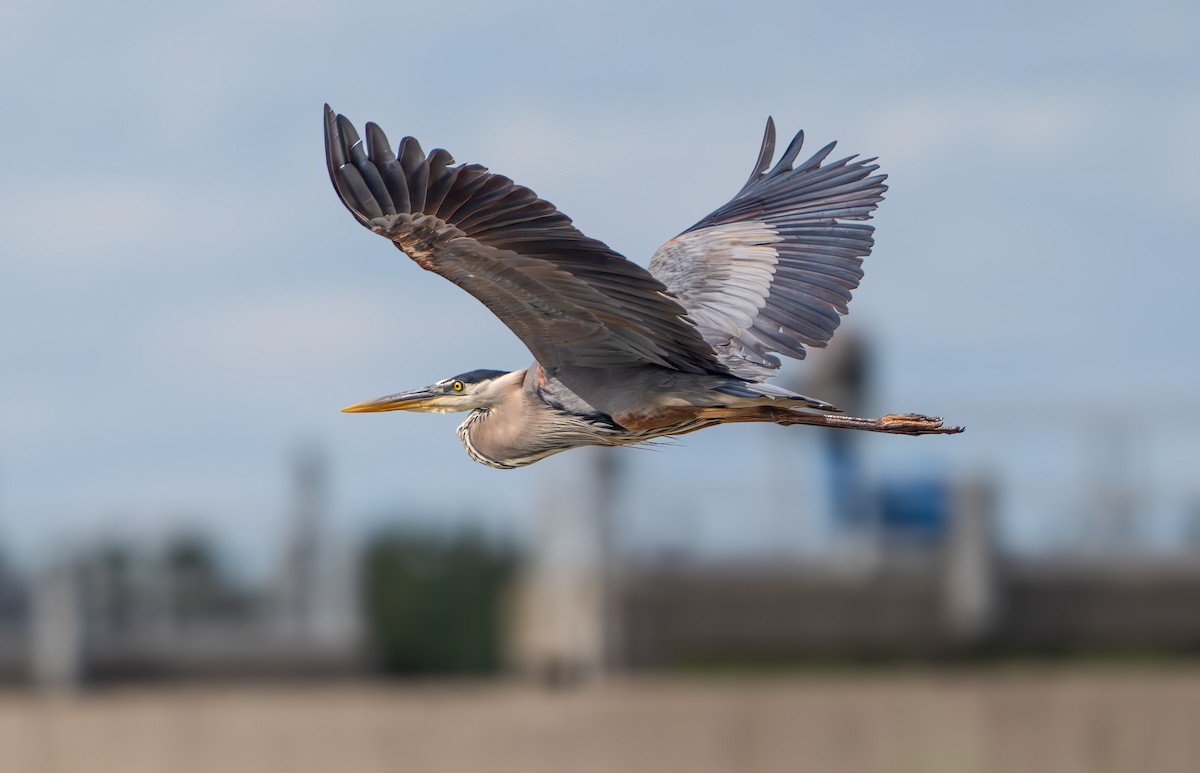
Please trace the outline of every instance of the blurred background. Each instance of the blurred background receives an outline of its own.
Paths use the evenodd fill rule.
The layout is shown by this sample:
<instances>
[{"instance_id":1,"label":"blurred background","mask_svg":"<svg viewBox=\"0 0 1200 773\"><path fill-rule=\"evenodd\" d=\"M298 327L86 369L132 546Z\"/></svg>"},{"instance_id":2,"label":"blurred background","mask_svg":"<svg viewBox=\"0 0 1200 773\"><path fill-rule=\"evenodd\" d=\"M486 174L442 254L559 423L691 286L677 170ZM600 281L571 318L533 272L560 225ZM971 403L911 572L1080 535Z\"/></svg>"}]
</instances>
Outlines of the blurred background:
<instances>
[{"instance_id":1,"label":"blurred background","mask_svg":"<svg viewBox=\"0 0 1200 773\"><path fill-rule=\"evenodd\" d=\"M239 2L175 5L4 2L0 44L6 161L0 201L0 771L414 770L793 771L799 759L820 771L1195 770L1200 761L1200 380L1197 254L1190 241L1200 177L1200 12L1189 2L1008 4L977 11L958 4L391 3ZM847 320L829 349L786 367L780 382L864 414L921 411L969 428L964 436L911 438L748 426L713 429L652 450L574 451L510 473L470 463L453 431L460 416L339 414L339 407L477 368L521 369L531 356L481 305L358 226L338 203L323 168L320 107L335 109L514 177L571 214L580 228L644 265L656 246L728 199L749 173L768 113L782 129L879 159L891 188L875 219L877 243Z\"/></svg>"}]
</instances>

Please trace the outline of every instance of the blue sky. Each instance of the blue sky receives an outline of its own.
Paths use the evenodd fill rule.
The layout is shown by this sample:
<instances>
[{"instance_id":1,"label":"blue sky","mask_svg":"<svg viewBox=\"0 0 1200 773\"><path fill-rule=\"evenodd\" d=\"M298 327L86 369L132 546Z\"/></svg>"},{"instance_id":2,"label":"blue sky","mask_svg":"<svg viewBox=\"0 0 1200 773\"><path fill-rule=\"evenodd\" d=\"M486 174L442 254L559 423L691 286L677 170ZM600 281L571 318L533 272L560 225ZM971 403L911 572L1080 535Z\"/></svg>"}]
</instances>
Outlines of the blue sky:
<instances>
[{"instance_id":1,"label":"blue sky","mask_svg":"<svg viewBox=\"0 0 1200 773\"><path fill-rule=\"evenodd\" d=\"M579 474L584 454L565 454L520 472L500 473L469 463L453 432L458 417L340 415L341 406L478 367L516 369L531 359L522 346L476 302L358 226L339 205L323 169L319 113L324 101L351 116L510 175L555 203L589 234L644 264L655 247L727 199L746 177L768 113L785 133L803 127L810 141L879 157L891 189L877 216L877 246L847 322L872 336L881 352L879 409L941 413L971 429L961 438L869 438L868 453L879 472L1002 469L1028 500L1073 507L1107 431L1088 429L1102 411L1138 461L1124 472L1174 502L1198 497L1196 422L1191 404L1200 387L1195 293L1200 277L1190 230L1200 206L1200 50L1191 38L1200 16L1192 3L1014 3L980 12L959 4L757 3L683 6L662 3L347 4L253 1L187 5L7 3L0 41L6 171L0 182L0 537L35 550L107 530L150 535L195 520L236 540L266 544L287 509L286 453L307 438L329 450L339 521L352 531L386 508L407 507L458 517L487 504L496 523L522 525L544 492ZM770 508L784 487L813 493L821 485L810 450L770 427L701 432L662 452L628 452L639 524L715 544L750 544L768 534L754 518L723 518L722 511ZM1053 537L1036 508L1011 514L1026 543Z\"/></svg>"}]
</instances>

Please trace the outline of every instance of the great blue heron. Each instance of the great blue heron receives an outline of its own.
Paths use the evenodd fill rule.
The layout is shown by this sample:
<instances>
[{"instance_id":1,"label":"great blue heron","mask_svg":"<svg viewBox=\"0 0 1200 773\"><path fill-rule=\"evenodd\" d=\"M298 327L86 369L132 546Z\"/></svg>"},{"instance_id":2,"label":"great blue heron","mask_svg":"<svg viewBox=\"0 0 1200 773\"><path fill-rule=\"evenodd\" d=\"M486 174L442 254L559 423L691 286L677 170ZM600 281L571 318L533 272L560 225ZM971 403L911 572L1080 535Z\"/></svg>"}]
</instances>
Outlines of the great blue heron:
<instances>
[{"instance_id":1,"label":"great blue heron","mask_svg":"<svg viewBox=\"0 0 1200 773\"><path fill-rule=\"evenodd\" d=\"M772 352L803 359L806 345L821 347L831 338L862 275L861 262L873 246L873 226L849 222L867 220L887 188L872 159L847 158L823 165L835 142L796 166L804 135L799 132L773 167L775 128L771 118L750 178L732 200L656 250L647 271L576 229L568 217L524 187L477 164L455 166L449 153L438 148L426 155L413 137L405 137L394 151L379 126L367 123L365 146L350 121L325 106L325 141L329 173L342 202L362 225L387 238L424 268L446 277L485 304L531 351L536 361L522 371L474 370L416 389L349 406L345 411L471 412L457 431L472 460L504 470L524 466L569 448L634 444L730 422L810 424L905 434L957 433L936 418L910 414L871 419L843 416L830 404L764 383L781 365Z\"/></svg>"}]
</instances>

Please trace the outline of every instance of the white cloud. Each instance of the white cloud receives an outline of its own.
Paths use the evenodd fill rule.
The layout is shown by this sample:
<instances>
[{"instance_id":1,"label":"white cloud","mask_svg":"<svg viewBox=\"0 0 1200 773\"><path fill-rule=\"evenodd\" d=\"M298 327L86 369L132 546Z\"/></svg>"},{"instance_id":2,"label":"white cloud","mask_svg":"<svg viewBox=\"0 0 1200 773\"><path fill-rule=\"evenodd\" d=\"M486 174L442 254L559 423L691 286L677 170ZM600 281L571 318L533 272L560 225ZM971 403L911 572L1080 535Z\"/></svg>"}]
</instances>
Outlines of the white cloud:
<instances>
[{"instance_id":1,"label":"white cloud","mask_svg":"<svg viewBox=\"0 0 1200 773\"><path fill-rule=\"evenodd\" d=\"M197 350L218 366L249 373L278 375L325 369L354 361L380 348L388 330L389 315L369 298L345 295L324 297L314 296L262 299L194 320L190 325Z\"/></svg>"},{"instance_id":2,"label":"white cloud","mask_svg":"<svg viewBox=\"0 0 1200 773\"><path fill-rule=\"evenodd\" d=\"M22 61L22 54L39 40L49 26L53 15L62 13L62 9L54 9L52 4L42 4L30 2L5 2L0 8L3 12L4 23L0 25L0 61Z\"/></svg>"},{"instance_id":3,"label":"white cloud","mask_svg":"<svg viewBox=\"0 0 1200 773\"><path fill-rule=\"evenodd\" d=\"M90 272L128 261L144 246L164 237L171 229L172 211L168 205L169 197L158 184L143 180L110 178L102 180L66 180L31 191L10 191L7 195L0 226L8 242L7 259L32 267Z\"/></svg>"},{"instance_id":4,"label":"white cloud","mask_svg":"<svg viewBox=\"0 0 1200 773\"><path fill-rule=\"evenodd\" d=\"M1189 2L1168 2L1139 3L1136 11L1126 13L1118 30L1117 38L1129 52L1147 61L1170 63L1177 63L1194 53L1194 32L1197 20L1195 5Z\"/></svg>"},{"instance_id":5,"label":"white cloud","mask_svg":"<svg viewBox=\"0 0 1200 773\"><path fill-rule=\"evenodd\" d=\"M1162 178L1168 199L1181 203L1180 209L1186 208L1193 214L1200 205L1200 139L1200 92L1189 100L1181 100L1181 104L1172 106L1173 114L1163 122L1163 134L1167 148L1166 163L1155 164L1153 171Z\"/></svg>"},{"instance_id":6,"label":"white cloud","mask_svg":"<svg viewBox=\"0 0 1200 773\"><path fill-rule=\"evenodd\" d=\"M1003 154L1008 157L1042 159L1052 156L1081 135L1102 110L1095 102L1079 95L1047 92L1027 93L978 87L967 93L954 92L909 94L884 107L881 116L874 122L876 138L871 143L888 162L914 166L927 164L940 155L966 148L977 148L982 152Z\"/></svg>"}]
</instances>

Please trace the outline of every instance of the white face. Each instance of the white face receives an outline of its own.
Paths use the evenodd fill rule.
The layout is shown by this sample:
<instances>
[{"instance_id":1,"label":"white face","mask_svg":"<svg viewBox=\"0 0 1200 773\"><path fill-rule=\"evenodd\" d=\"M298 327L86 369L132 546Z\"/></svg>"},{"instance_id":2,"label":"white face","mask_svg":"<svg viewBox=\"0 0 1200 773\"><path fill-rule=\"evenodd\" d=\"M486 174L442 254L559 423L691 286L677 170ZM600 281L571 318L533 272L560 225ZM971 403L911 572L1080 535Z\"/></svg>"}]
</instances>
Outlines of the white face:
<instances>
[{"instance_id":1,"label":"white face","mask_svg":"<svg viewBox=\"0 0 1200 773\"><path fill-rule=\"evenodd\" d=\"M451 378L437 382L427 389L434 395L421 406L406 409L420 412L441 413L463 412L479 407L472 397L483 384L488 382L474 384Z\"/></svg>"}]
</instances>

